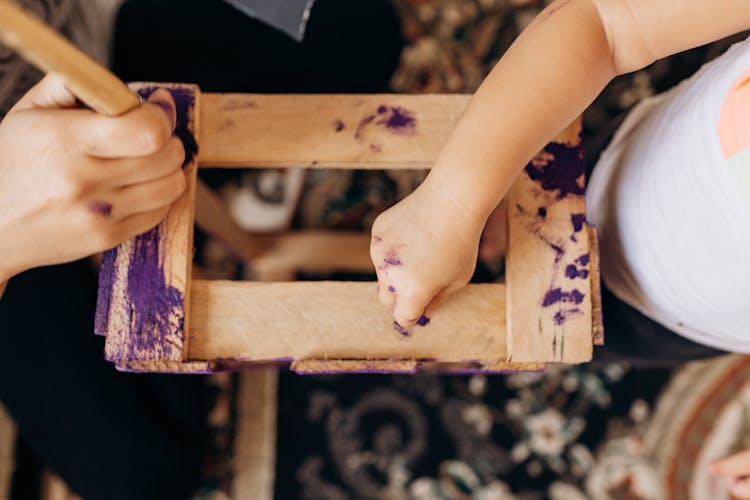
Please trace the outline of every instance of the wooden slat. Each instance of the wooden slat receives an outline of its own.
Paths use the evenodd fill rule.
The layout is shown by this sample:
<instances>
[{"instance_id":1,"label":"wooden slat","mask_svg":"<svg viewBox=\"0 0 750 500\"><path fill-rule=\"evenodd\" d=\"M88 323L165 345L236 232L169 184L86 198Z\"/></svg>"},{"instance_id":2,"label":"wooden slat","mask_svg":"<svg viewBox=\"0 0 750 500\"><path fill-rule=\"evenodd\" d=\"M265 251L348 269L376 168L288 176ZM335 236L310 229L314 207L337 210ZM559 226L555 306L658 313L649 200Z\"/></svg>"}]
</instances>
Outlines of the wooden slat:
<instances>
[{"instance_id":1,"label":"wooden slat","mask_svg":"<svg viewBox=\"0 0 750 500\"><path fill-rule=\"evenodd\" d=\"M129 362L133 361L140 365L150 362L167 365L182 361L186 341L185 332L189 325L189 305L192 259L194 206L197 162L194 157L184 168L187 181L187 188L181 198L173 204L166 218L155 228L105 253L102 264L96 319L96 332L107 336L105 347L105 357L116 363L120 369L130 369ZM147 94L157 87L167 88L172 94L177 105L178 128L185 127L195 135L198 125L200 96L197 86L172 84L167 86L147 83L133 85L139 92Z\"/></svg>"},{"instance_id":2,"label":"wooden slat","mask_svg":"<svg viewBox=\"0 0 750 500\"><path fill-rule=\"evenodd\" d=\"M591 249L588 230L585 224L584 167L580 137L580 121L577 121L535 158L515 182L508 195L509 234L506 261L506 275L508 319L508 349L511 361L518 362L552 361L557 362L576 363L590 360L592 353L592 312L590 270Z\"/></svg>"},{"instance_id":3,"label":"wooden slat","mask_svg":"<svg viewBox=\"0 0 750 500\"><path fill-rule=\"evenodd\" d=\"M205 93L202 98L201 145L200 166L229 167L282 167L383 169L402 168L427 168L431 166L471 97L467 95L277 95L255 94L217 94Z\"/></svg>"},{"instance_id":4,"label":"wooden slat","mask_svg":"<svg viewBox=\"0 0 750 500\"><path fill-rule=\"evenodd\" d=\"M405 360L428 359L444 361L497 361L506 359L504 285L472 285L460 291L435 315L428 326L412 328L412 337L403 337L394 330L390 313L377 301L375 283L332 282L259 283L194 280L193 287L189 356L190 360L210 360L226 358L243 361L255 361L320 359Z\"/></svg>"}]
</instances>

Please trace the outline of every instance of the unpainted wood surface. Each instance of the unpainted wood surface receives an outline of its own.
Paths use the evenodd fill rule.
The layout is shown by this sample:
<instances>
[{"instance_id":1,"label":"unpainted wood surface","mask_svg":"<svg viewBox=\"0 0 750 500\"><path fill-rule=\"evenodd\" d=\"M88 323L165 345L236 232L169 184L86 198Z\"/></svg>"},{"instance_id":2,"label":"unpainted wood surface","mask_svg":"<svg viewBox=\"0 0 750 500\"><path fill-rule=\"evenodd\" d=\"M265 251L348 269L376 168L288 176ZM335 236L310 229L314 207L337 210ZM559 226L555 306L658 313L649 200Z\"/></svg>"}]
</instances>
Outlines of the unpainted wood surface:
<instances>
[{"instance_id":1,"label":"unpainted wood surface","mask_svg":"<svg viewBox=\"0 0 750 500\"><path fill-rule=\"evenodd\" d=\"M255 94L218 94L204 93L202 101L201 147L200 164L207 167L281 167L385 169L400 168L430 168L468 102L469 95L404 95L390 94L368 95L277 95Z\"/></svg>"},{"instance_id":2,"label":"unpainted wood surface","mask_svg":"<svg viewBox=\"0 0 750 500\"><path fill-rule=\"evenodd\" d=\"M213 281L195 280L193 284L191 328L188 360L209 360L226 358L244 361L327 359L401 360L430 359L445 361L497 361L506 359L504 285L471 285L460 291L432 319L428 326L412 328L410 337L405 337L395 331L390 313L377 301L375 283L347 282L313 282L267 283Z\"/></svg>"},{"instance_id":3,"label":"unpainted wood surface","mask_svg":"<svg viewBox=\"0 0 750 500\"><path fill-rule=\"evenodd\" d=\"M540 152L515 182L507 196L509 228L506 268L509 360L515 362L536 362L543 361L577 363L589 360L592 354L591 249L589 234L584 221L585 213L583 156L580 141L580 121L576 121L552 143Z\"/></svg>"}]
</instances>

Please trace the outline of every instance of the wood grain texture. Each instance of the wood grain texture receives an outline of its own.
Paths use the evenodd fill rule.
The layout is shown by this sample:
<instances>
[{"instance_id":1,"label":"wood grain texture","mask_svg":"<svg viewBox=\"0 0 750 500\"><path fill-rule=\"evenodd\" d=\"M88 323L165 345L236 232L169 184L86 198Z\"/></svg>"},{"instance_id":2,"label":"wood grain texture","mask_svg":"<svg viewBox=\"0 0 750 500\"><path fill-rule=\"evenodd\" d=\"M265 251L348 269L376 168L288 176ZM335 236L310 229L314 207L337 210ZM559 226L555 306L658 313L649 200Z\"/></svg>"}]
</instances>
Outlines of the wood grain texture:
<instances>
[{"instance_id":1,"label":"wood grain texture","mask_svg":"<svg viewBox=\"0 0 750 500\"><path fill-rule=\"evenodd\" d=\"M194 203L197 163L194 156L184 167L187 183L185 193L172 206L165 219L155 228L105 253L100 274L99 296L96 318L96 332L107 336L105 347L105 357L125 370L139 364L150 363L170 365L184 360L185 333L189 327L189 303L192 259ZM133 86L144 95L148 95L159 86L171 91L177 106L178 136L185 128L193 134L197 131L200 101L198 87L190 85L162 85L143 83Z\"/></svg>"},{"instance_id":2,"label":"wood grain texture","mask_svg":"<svg viewBox=\"0 0 750 500\"><path fill-rule=\"evenodd\" d=\"M139 97L114 75L40 20L25 11L9 0L0 0L0 39L9 46L15 49L30 62L45 72L53 71L61 75L71 92L93 109L108 116L117 116L139 105L140 101Z\"/></svg>"},{"instance_id":3,"label":"wood grain texture","mask_svg":"<svg viewBox=\"0 0 750 500\"><path fill-rule=\"evenodd\" d=\"M297 95L217 94L205 93L203 97L200 141L201 147L200 166L233 167L288 167L366 169L427 168L431 166L469 101L469 95Z\"/></svg>"},{"instance_id":4,"label":"wood grain texture","mask_svg":"<svg viewBox=\"0 0 750 500\"><path fill-rule=\"evenodd\" d=\"M513 185L508 195L508 246L506 260L506 270L509 362L537 362L541 361L577 363L589 360L592 354L592 300L590 272L591 246L585 220L584 167L580 133L580 121L575 121L555 142L551 143L533 159Z\"/></svg>"},{"instance_id":5,"label":"wood grain texture","mask_svg":"<svg viewBox=\"0 0 750 500\"><path fill-rule=\"evenodd\" d=\"M195 280L193 284L191 329L188 355L190 360L234 359L240 361L353 360L392 360L487 361L496 362L506 359L504 285L471 285L460 291L432 319L428 326L412 328L411 337L404 337L394 330L390 314L377 300L375 283L332 282L258 283Z\"/></svg>"}]
</instances>

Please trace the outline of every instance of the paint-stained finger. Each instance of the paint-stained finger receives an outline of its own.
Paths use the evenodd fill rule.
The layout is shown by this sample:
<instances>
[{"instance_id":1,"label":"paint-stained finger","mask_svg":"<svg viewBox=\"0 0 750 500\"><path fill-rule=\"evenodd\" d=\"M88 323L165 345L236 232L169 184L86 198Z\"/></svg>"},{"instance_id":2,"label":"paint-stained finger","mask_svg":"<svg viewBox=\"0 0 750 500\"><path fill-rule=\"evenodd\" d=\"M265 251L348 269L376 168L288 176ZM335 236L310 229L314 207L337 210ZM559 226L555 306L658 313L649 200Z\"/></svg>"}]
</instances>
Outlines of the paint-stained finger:
<instances>
[{"instance_id":1,"label":"paint-stained finger","mask_svg":"<svg viewBox=\"0 0 750 500\"><path fill-rule=\"evenodd\" d=\"M78 144L84 153L100 158L148 157L155 154L165 147L175 129L176 114L174 101L170 93L163 89L157 89L144 104L118 117L107 117L85 110L71 110L66 117L68 124L71 144Z\"/></svg>"},{"instance_id":2,"label":"paint-stained finger","mask_svg":"<svg viewBox=\"0 0 750 500\"><path fill-rule=\"evenodd\" d=\"M415 325L422 318L425 308L432 300L436 291L418 290L410 290L400 290L396 292L397 297L394 309L394 319L401 327L408 328Z\"/></svg>"}]
</instances>

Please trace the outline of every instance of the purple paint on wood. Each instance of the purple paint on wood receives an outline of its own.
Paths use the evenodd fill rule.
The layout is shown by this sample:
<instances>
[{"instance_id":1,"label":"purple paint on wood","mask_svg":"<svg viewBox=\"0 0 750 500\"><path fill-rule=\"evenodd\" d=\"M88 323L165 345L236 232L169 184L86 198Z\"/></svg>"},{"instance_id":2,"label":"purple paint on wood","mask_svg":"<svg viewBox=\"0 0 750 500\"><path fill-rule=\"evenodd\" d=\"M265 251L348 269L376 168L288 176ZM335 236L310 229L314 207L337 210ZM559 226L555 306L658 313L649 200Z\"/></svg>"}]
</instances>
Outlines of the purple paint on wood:
<instances>
[{"instance_id":1,"label":"purple paint on wood","mask_svg":"<svg viewBox=\"0 0 750 500\"><path fill-rule=\"evenodd\" d=\"M337 133L340 132L341 132L346 128L344 123L341 119L337 119L334 124L334 128Z\"/></svg>"},{"instance_id":2,"label":"purple paint on wood","mask_svg":"<svg viewBox=\"0 0 750 500\"><path fill-rule=\"evenodd\" d=\"M378 152L382 151L382 148L383 146L379 144L370 144L370 149L374 152Z\"/></svg>"},{"instance_id":3,"label":"purple paint on wood","mask_svg":"<svg viewBox=\"0 0 750 500\"><path fill-rule=\"evenodd\" d=\"M586 266L588 265L590 260L590 256L589 253L587 253L582 255L575 260L576 263L582 266Z\"/></svg>"},{"instance_id":4,"label":"purple paint on wood","mask_svg":"<svg viewBox=\"0 0 750 500\"><path fill-rule=\"evenodd\" d=\"M565 253L564 249L560 246L553 243L548 243L551 248L556 252L555 260L555 264L561 261Z\"/></svg>"},{"instance_id":5,"label":"purple paint on wood","mask_svg":"<svg viewBox=\"0 0 750 500\"><path fill-rule=\"evenodd\" d=\"M580 304L586 296L576 289L569 292L565 292L560 288L555 288L547 291L544 297L542 304L543 307L548 307L557 303L563 302L564 303L571 303Z\"/></svg>"},{"instance_id":6,"label":"purple paint on wood","mask_svg":"<svg viewBox=\"0 0 750 500\"><path fill-rule=\"evenodd\" d=\"M579 270L575 265L568 265L565 270L565 276L570 279L575 279L579 278L584 279L588 278L589 272L588 270L584 269Z\"/></svg>"},{"instance_id":7,"label":"purple paint on wood","mask_svg":"<svg viewBox=\"0 0 750 500\"><path fill-rule=\"evenodd\" d=\"M575 214L571 214L571 221L573 228L575 232L580 232L583 228L586 218L584 213L577 213Z\"/></svg>"},{"instance_id":8,"label":"purple paint on wood","mask_svg":"<svg viewBox=\"0 0 750 500\"><path fill-rule=\"evenodd\" d=\"M103 253L101 268L100 267L94 330L96 335L106 335L108 328L109 313L111 301L111 296L116 274L115 267L118 252L118 248L114 248Z\"/></svg>"},{"instance_id":9,"label":"purple paint on wood","mask_svg":"<svg viewBox=\"0 0 750 500\"><path fill-rule=\"evenodd\" d=\"M110 203L103 202L99 201L96 201L89 204L89 210L93 213L100 216L107 218L111 216L113 207Z\"/></svg>"},{"instance_id":10,"label":"purple paint on wood","mask_svg":"<svg viewBox=\"0 0 750 500\"><path fill-rule=\"evenodd\" d=\"M538 216L542 218L546 218L547 214L547 209L544 207L539 207L538 212Z\"/></svg>"},{"instance_id":11,"label":"purple paint on wood","mask_svg":"<svg viewBox=\"0 0 750 500\"><path fill-rule=\"evenodd\" d=\"M416 324L419 326L425 326L430 323L430 319L423 314L417 319Z\"/></svg>"},{"instance_id":12,"label":"purple paint on wood","mask_svg":"<svg viewBox=\"0 0 750 500\"><path fill-rule=\"evenodd\" d=\"M354 137L357 139L361 136L362 131L366 126L374 121L376 117L375 115L368 115L360 121L357 127Z\"/></svg>"},{"instance_id":13,"label":"purple paint on wood","mask_svg":"<svg viewBox=\"0 0 750 500\"><path fill-rule=\"evenodd\" d=\"M584 171L584 164L581 158L581 146L572 147L557 143L549 143L545 149L554 158L542 164L529 163L525 168L526 174L534 181L539 183L545 191L557 191L557 198L562 199L569 195L584 195L583 179Z\"/></svg>"},{"instance_id":14,"label":"purple paint on wood","mask_svg":"<svg viewBox=\"0 0 750 500\"><path fill-rule=\"evenodd\" d=\"M183 330L184 322L184 298L181 292L166 282L160 258L160 235L158 226L135 238L127 278L127 296L130 312L130 323L132 327L127 354L129 359L182 359L182 345L174 345L170 335ZM167 356L163 355L165 351L169 352Z\"/></svg>"},{"instance_id":15,"label":"purple paint on wood","mask_svg":"<svg viewBox=\"0 0 750 500\"><path fill-rule=\"evenodd\" d=\"M190 162L198 152L198 145L193 135L187 127L189 121L188 114L193 107L195 102L195 96L193 90L186 88L167 88L174 100L176 108L176 121L177 125L174 132L177 137L182 141L185 151L185 158L184 165ZM160 87L154 86L141 89L138 92L146 101L152 93Z\"/></svg>"},{"instance_id":16,"label":"purple paint on wood","mask_svg":"<svg viewBox=\"0 0 750 500\"><path fill-rule=\"evenodd\" d=\"M564 323L571 317L576 315L584 313L578 308L572 308L570 309L564 309L556 312L553 318L553 322L557 325L560 325ZM563 346L561 343L561 350Z\"/></svg>"},{"instance_id":17,"label":"purple paint on wood","mask_svg":"<svg viewBox=\"0 0 750 500\"><path fill-rule=\"evenodd\" d=\"M396 332L405 337L409 337L412 335L410 331L406 328L402 326L396 321L393 322L393 327Z\"/></svg>"},{"instance_id":18,"label":"purple paint on wood","mask_svg":"<svg viewBox=\"0 0 750 500\"><path fill-rule=\"evenodd\" d=\"M381 105L378 109L378 114L384 117L377 122L378 125L383 125L390 131L397 134L408 135L414 134L416 130L416 119L412 111L399 107Z\"/></svg>"}]
</instances>

